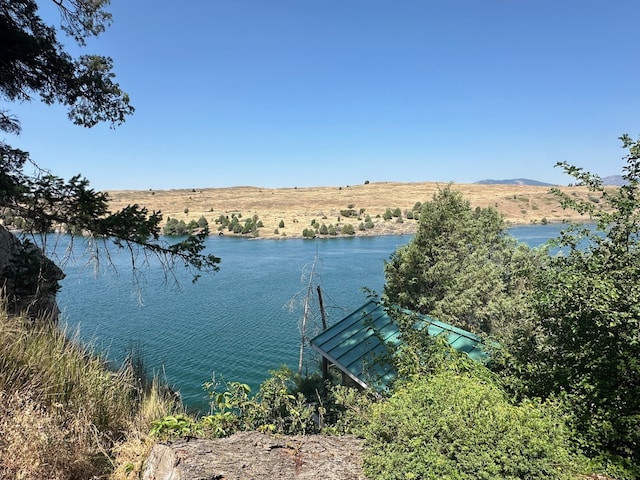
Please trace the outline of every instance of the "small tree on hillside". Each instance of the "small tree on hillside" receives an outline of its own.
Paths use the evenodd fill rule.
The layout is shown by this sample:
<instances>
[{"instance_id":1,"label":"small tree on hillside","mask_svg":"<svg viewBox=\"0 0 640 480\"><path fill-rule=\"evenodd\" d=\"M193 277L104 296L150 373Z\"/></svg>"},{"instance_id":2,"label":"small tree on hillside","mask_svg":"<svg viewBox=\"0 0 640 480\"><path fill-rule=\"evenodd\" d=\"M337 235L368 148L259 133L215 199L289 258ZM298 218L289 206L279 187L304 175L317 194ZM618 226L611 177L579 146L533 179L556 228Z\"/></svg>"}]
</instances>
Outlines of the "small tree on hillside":
<instances>
[{"instance_id":1,"label":"small tree on hillside","mask_svg":"<svg viewBox=\"0 0 640 480\"><path fill-rule=\"evenodd\" d=\"M204 228L208 227L208 222L204 216L203 214L198 220L197 223L199 228Z\"/></svg>"},{"instance_id":2,"label":"small tree on hillside","mask_svg":"<svg viewBox=\"0 0 640 480\"><path fill-rule=\"evenodd\" d=\"M350 224L347 224L343 225L341 232L342 234L347 235L355 235L355 230L352 224L348 223Z\"/></svg>"}]
</instances>

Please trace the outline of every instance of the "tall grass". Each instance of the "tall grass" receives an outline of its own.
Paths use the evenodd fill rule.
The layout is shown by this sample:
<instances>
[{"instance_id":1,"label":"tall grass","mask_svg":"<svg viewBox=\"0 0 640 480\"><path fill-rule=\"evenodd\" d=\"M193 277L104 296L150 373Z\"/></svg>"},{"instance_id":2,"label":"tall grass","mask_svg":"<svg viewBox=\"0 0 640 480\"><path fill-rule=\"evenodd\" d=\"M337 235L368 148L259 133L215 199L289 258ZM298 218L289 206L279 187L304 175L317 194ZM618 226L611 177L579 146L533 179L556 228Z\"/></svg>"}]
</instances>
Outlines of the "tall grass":
<instances>
[{"instance_id":1,"label":"tall grass","mask_svg":"<svg viewBox=\"0 0 640 480\"><path fill-rule=\"evenodd\" d=\"M70 335L52 322L42 319L34 322L24 317L7 315L5 308L0 308L0 479L74 479L103 478L117 470L126 457L127 464L122 471L134 471L136 458L143 454L140 450L148 447L147 434L152 420L174 412L177 407L174 397L156 381L147 382L138 362L131 359L116 370L109 369L107 363L88 346L83 346L76 335Z\"/></svg>"}]
</instances>

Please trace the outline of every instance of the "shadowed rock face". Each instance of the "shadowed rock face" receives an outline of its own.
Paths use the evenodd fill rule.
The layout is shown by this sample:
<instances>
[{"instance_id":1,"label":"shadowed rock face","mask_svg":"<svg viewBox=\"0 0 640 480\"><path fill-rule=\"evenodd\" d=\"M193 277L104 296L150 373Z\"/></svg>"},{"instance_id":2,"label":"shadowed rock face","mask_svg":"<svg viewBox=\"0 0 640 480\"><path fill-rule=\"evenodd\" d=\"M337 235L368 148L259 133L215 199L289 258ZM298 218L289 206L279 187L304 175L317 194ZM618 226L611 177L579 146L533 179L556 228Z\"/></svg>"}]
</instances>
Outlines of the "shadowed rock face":
<instances>
[{"instance_id":1,"label":"shadowed rock face","mask_svg":"<svg viewBox=\"0 0 640 480\"><path fill-rule=\"evenodd\" d=\"M8 310L10 314L25 313L32 318L41 317L57 320L59 312L56 301L56 294L59 289L59 282L65 276L61 269L48 259L38 247L27 240L22 241L0 224L0 287L6 300Z\"/></svg>"},{"instance_id":2,"label":"shadowed rock face","mask_svg":"<svg viewBox=\"0 0 640 480\"><path fill-rule=\"evenodd\" d=\"M275 436L254 432L239 432L229 437L211 440L199 439L184 440L155 444L147 461L143 474L143 480L209 480L217 479L234 480L287 480L291 479L302 480L364 480L361 464L361 440L350 436L326 436L320 435L298 436Z\"/></svg>"}]
</instances>

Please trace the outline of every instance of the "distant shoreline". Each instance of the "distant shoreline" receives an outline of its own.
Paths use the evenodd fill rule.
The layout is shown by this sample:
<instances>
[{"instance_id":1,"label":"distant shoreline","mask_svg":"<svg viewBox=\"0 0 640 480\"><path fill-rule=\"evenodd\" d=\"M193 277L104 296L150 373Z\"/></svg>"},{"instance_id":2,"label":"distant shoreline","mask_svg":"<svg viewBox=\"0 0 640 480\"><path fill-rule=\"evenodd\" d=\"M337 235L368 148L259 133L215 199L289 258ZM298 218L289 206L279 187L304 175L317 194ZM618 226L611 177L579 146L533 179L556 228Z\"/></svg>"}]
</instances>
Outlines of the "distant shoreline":
<instances>
[{"instance_id":1,"label":"distant shoreline","mask_svg":"<svg viewBox=\"0 0 640 480\"><path fill-rule=\"evenodd\" d=\"M212 235L216 235L222 224L216 223L221 217L230 219L236 217L243 227L247 219L255 219L261 226L244 235L236 234L223 227L223 235L263 239L303 238L305 229L318 230L323 224L329 229L332 225L337 231L350 223L355 235L321 235L321 238L390 235L410 235L415 234L417 219L408 217L417 203L431 201L436 193L448 184L433 182L408 183L379 182L360 185L337 187L315 187L271 189L247 186L220 188L153 191L108 191L111 210L117 210L133 203L145 207L151 212L160 211L165 222L170 218L188 223L205 217ZM521 226L545 223L589 223L589 220L569 210L563 210L557 198L549 194L549 188L544 186L514 185L450 184L452 189L460 192L473 208L491 206L500 212L509 226ZM584 187L557 187L574 197L590 201L590 192ZM401 217L384 220L385 213L389 210L401 212ZM366 229L362 230L366 219L371 219Z\"/></svg>"}]
</instances>

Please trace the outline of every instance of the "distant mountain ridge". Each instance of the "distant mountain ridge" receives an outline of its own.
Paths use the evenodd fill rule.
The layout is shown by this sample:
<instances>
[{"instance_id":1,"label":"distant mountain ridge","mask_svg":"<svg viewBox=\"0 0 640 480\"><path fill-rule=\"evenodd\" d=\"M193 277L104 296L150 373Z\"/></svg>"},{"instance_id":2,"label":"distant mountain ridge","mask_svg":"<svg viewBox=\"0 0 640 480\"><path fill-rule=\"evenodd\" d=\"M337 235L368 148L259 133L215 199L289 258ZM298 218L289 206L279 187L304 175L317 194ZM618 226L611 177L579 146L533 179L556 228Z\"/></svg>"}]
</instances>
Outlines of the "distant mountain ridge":
<instances>
[{"instance_id":1,"label":"distant mountain ridge","mask_svg":"<svg viewBox=\"0 0 640 480\"><path fill-rule=\"evenodd\" d=\"M504 180L487 179L474 182L475 184L492 185L519 185L552 187L557 185L524 178L519 178L517 179L502 179ZM625 183L621 175L610 175L612 176L601 177L604 186L623 186Z\"/></svg>"},{"instance_id":2,"label":"distant mountain ridge","mask_svg":"<svg viewBox=\"0 0 640 480\"><path fill-rule=\"evenodd\" d=\"M621 186L625 184L625 182L621 175L613 175L611 176L603 177L602 180L603 184L609 186Z\"/></svg>"},{"instance_id":3,"label":"distant mountain ridge","mask_svg":"<svg viewBox=\"0 0 640 480\"><path fill-rule=\"evenodd\" d=\"M517 185L540 186L544 186L548 187L555 186L554 184L547 183L529 179L520 178L516 179L509 179L497 180L491 179L481 180L474 183L478 184L491 185L491 184L510 185Z\"/></svg>"}]
</instances>

